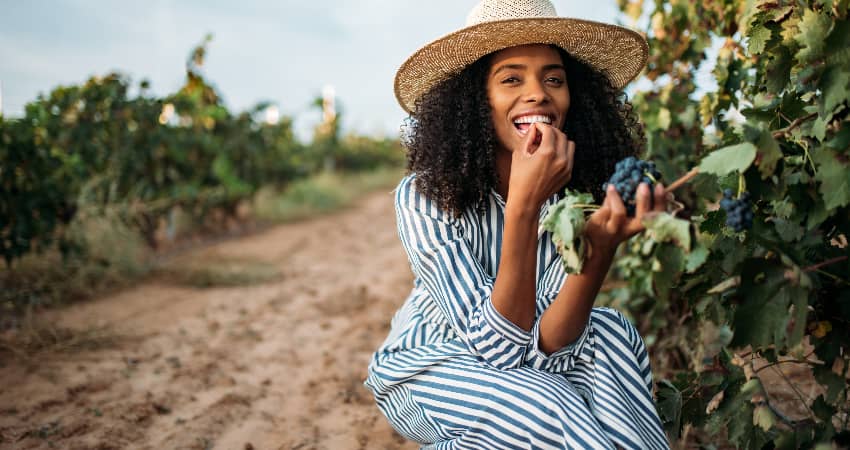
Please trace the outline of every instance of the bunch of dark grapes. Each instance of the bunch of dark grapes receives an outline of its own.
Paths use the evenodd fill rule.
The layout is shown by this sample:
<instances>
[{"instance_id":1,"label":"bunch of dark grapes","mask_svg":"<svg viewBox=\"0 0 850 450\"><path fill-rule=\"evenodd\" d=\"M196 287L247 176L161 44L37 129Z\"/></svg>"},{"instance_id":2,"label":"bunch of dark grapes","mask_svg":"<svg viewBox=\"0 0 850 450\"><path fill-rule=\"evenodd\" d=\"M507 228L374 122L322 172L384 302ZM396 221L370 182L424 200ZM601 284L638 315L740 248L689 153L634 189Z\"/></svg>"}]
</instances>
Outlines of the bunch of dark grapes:
<instances>
[{"instance_id":1,"label":"bunch of dark grapes","mask_svg":"<svg viewBox=\"0 0 850 450\"><path fill-rule=\"evenodd\" d=\"M730 189L723 190L723 198L720 202L720 206L726 211L726 225L738 232L752 227L753 219L753 212L749 192L743 192L738 198L734 198L734 192Z\"/></svg>"},{"instance_id":2,"label":"bunch of dark grapes","mask_svg":"<svg viewBox=\"0 0 850 450\"><path fill-rule=\"evenodd\" d=\"M602 185L603 191L606 190L609 184L613 184L626 206L627 210L629 216L634 216L636 205L636 192L640 183L647 183L652 191L655 182L661 178L661 174L655 167L654 162L645 161L630 156L618 162L615 166L615 171L607 182ZM652 196L650 196L650 202L652 202Z\"/></svg>"}]
</instances>

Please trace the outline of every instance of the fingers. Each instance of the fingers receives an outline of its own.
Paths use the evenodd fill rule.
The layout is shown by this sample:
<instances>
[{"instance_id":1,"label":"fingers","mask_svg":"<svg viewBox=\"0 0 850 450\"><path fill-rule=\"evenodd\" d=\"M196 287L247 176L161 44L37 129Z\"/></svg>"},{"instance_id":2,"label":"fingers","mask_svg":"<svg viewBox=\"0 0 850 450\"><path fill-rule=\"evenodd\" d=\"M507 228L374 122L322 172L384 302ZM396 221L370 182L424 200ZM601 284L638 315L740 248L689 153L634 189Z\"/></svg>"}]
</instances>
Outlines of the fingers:
<instances>
[{"instance_id":1,"label":"fingers","mask_svg":"<svg viewBox=\"0 0 850 450\"><path fill-rule=\"evenodd\" d=\"M620 196L613 185L608 184L606 195L606 202L611 211L609 220L606 222L607 231L612 234L617 234L619 233L623 223L626 220L627 214L626 208Z\"/></svg>"},{"instance_id":2,"label":"fingers","mask_svg":"<svg viewBox=\"0 0 850 450\"><path fill-rule=\"evenodd\" d=\"M541 136L540 140L540 144L539 148L543 149L545 151L552 151L558 148L557 143L557 135L553 127L542 123L537 122L533 124L538 130Z\"/></svg>"},{"instance_id":3,"label":"fingers","mask_svg":"<svg viewBox=\"0 0 850 450\"><path fill-rule=\"evenodd\" d=\"M626 235L629 236L636 234L644 229L642 221L645 214L649 212L650 208L650 191L649 186L645 183L640 183L637 190L636 195L635 217L631 220L628 221L625 230Z\"/></svg>"},{"instance_id":4,"label":"fingers","mask_svg":"<svg viewBox=\"0 0 850 450\"><path fill-rule=\"evenodd\" d=\"M640 183L637 189L636 196L636 205L635 216L640 219L650 208L650 194L648 185L645 183Z\"/></svg>"},{"instance_id":5,"label":"fingers","mask_svg":"<svg viewBox=\"0 0 850 450\"><path fill-rule=\"evenodd\" d=\"M539 145L535 145L535 141L540 133L536 125L536 123L532 123L527 132L522 146L524 154L529 155L533 154L539 147Z\"/></svg>"},{"instance_id":6,"label":"fingers","mask_svg":"<svg viewBox=\"0 0 850 450\"><path fill-rule=\"evenodd\" d=\"M654 206L653 210L660 212L666 211L667 201L667 196L665 193L665 188L660 182L655 185L653 196L654 196Z\"/></svg>"}]
</instances>

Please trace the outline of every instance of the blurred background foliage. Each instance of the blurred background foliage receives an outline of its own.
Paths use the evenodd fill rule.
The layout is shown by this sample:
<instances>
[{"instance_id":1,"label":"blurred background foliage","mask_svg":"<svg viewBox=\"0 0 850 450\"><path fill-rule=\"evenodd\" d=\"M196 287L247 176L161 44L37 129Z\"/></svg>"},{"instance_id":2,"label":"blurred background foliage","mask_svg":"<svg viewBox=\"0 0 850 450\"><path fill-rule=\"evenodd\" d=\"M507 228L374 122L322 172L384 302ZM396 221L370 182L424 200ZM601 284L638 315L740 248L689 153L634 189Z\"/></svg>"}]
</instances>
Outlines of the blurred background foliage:
<instances>
[{"instance_id":1,"label":"blurred background foliage","mask_svg":"<svg viewBox=\"0 0 850 450\"><path fill-rule=\"evenodd\" d=\"M273 104L263 103L239 114L229 111L214 87L203 75L202 68L210 39L209 35L188 55L185 84L174 93L161 98L150 95L147 80L136 85L117 72L91 78L81 85L61 86L27 104L22 118L0 118L0 252L6 264L0 273L4 293L0 303L7 311L73 294L52 291L69 288L55 277L77 279L81 293L105 273L97 270L84 277L82 267L99 258L100 265L120 272L137 273L139 247L155 250L174 237L175 222L181 221L194 230L215 228L222 223L239 219L246 206L252 206L261 188L267 194L261 198L273 202L292 185L329 170L347 180L346 174L402 166L405 157L397 139L341 134L338 114L318 125L313 143L299 142L294 135L291 117L279 117ZM119 239L127 252L102 248L107 235L90 233L93 228ZM34 273L19 263L28 258L45 260Z\"/></svg>"}]
</instances>

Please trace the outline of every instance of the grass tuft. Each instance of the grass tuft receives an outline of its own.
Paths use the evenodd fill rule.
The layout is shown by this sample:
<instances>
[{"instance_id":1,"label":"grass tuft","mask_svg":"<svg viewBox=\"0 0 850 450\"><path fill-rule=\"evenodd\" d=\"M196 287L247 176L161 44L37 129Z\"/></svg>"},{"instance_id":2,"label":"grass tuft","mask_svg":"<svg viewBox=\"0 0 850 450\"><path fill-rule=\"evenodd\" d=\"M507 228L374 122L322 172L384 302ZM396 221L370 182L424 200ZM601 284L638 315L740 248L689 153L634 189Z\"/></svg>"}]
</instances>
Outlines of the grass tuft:
<instances>
[{"instance_id":1,"label":"grass tuft","mask_svg":"<svg viewBox=\"0 0 850 450\"><path fill-rule=\"evenodd\" d=\"M233 287L259 284L277 280L282 277L280 270L273 264L259 261L243 259L205 258L198 258L197 260L187 261L175 261L156 268L155 274L162 277L171 282L186 286L200 288L225 287Z\"/></svg>"}]
</instances>

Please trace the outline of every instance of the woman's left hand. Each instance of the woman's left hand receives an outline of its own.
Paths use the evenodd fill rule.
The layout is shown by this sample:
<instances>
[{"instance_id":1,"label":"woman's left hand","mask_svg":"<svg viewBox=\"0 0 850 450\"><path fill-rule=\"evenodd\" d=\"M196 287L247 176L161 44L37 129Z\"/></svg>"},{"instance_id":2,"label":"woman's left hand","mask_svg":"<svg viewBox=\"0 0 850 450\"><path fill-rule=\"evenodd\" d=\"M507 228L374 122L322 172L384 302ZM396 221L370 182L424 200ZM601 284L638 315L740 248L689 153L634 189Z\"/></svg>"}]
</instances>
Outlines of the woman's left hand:
<instances>
[{"instance_id":1,"label":"woman's left hand","mask_svg":"<svg viewBox=\"0 0 850 450\"><path fill-rule=\"evenodd\" d=\"M590 242L592 253L601 252L602 255L612 256L620 243L644 230L642 219L650 212L664 212L666 205L666 195L664 191L664 186L659 183L655 185L655 190L651 194L648 184L640 183L636 193L635 217L629 217L625 206L620 196L612 184L608 186L602 207L589 217L585 227L585 233ZM651 195L654 197L654 201L649 200ZM651 203L654 207L650 208Z\"/></svg>"}]
</instances>

